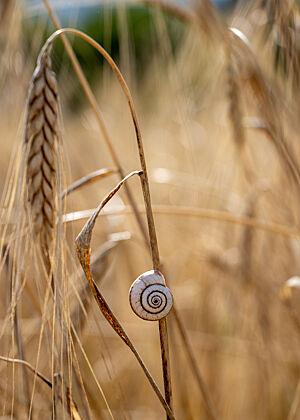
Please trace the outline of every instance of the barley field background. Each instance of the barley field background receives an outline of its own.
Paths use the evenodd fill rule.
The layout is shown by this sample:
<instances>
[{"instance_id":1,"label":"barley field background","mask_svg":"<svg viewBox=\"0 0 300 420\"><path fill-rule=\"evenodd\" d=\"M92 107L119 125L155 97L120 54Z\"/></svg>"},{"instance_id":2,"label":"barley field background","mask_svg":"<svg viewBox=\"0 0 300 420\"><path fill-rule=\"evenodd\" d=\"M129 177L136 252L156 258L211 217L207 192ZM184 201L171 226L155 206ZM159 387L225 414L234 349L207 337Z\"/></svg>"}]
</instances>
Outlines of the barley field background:
<instances>
[{"instance_id":1,"label":"barley field background","mask_svg":"<svg viewBox=\"0 0 300 420\"><path fill-rule=\"evenodd\" d=\"M300 112L300 12L297 0L253 0L213 4L208 0L179 3L156 0L75 2L67 7L64 2L0 0L0 187L1 191L0 330L0 419L127 419L300 420L300 155L299 149ZM135 315L127 298L134 279L153 268L162 272L173 295L173 308L165 319L149 322ZM102 210L91 231L89 226L78 236L97 207L128 173L143 170L132 175ZM105 58L77 32L86 33L109 53L120 70L112 69ZM71 29L55 36L42 47L58 27ZM79 188L66 189L85 176ZM140 133L144 150L137 148ZM91 278L88 264L91 250ZM154 219L151 220L150 195Z\"/></svg>"}]
</instances>

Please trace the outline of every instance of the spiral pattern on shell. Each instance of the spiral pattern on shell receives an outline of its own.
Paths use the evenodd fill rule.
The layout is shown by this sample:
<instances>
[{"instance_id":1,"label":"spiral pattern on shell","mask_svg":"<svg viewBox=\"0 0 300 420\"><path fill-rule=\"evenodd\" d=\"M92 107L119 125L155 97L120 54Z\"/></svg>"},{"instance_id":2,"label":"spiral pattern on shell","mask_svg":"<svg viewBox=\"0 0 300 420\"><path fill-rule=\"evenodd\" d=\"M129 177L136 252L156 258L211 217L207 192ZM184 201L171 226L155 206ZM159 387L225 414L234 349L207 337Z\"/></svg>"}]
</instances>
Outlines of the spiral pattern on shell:
<instances>
[{"instance_id":1,"label":"spiral pattern on shell","mask_svg":"<svg viewBox=\"0 0 300 420\"><path fill-rule=\"evenodd\" d=\"M152 270L144 273L135 280L130 289L129 295L129 299L132 310L134 311L136 315L145 320L155 321L163 318L169 314L173 304L173 300L171 292L165 284L163 274L156 270Z\"/></svg>"}]
</instances>

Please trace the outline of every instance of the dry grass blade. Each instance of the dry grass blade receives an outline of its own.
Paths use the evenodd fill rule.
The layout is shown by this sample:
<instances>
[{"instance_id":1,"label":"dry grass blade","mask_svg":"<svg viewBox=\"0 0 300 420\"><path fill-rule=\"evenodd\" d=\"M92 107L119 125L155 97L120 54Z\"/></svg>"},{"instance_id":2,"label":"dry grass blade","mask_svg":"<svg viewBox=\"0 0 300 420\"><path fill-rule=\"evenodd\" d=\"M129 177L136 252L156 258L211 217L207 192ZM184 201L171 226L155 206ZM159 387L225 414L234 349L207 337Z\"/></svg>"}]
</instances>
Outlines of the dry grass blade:
<instances>
[{"instance_id":1,"label":"dry grass blade","mask_svg":"<svg viewBox=\"0 0 300 420\"><path fill-rule=\"evenodd\" d=\"M91 302L90 297L89 291L90 287L89 283L85 283L82 287L79 292L80 300L75 302L74 306L71 310L71 314L70 317L75 328L77 332L81 332L83 330L85 322L88 320L87 313ZM113 250L117 247L118 243L116 242L109 241L102 246L91 259L92 269L91 269L93 278L97 283L99 285L103 279L107 271L109 266L108 261L110 255Z\"/></svg>"},{"instance_id":2,"label":"dry grass blade","mask_svg":"<svg viewBox=\"0 0 300 420\"><path fill-rule=\"evenodd\" d=\"M93 280L91 271L90 260L91 251L90 246L92 236L92 232L97 218L103 208L129 178L135 175L143 176L141 171L135 171L130 174L121 181L106 197L101 203L85 225L76 239L76 246L77 254L87 279L89 283L95 298L101 311L108 322L123 341L128 346L135 356L138 362L142 368L150 384L158 397L170 419L175 419L175 418L169 406L163 397L158 387L132 343L121 325L111 310L109 306L101 294Z\"/></svg>"},{"instance_id":3,"label":"dry grass blade","mask_svg":"<svg viewBox=\"0 0 300 420\"><path fill-rule=\"evenodd\" d=\"M65 419L70 420L70 416L67 415L67 408L65 404L65 401L63 397L64 393L63 391L64 385L62 381L62 378L60 373L55 373L53 376L53 415L52 413L53 420Z\"/></svg>"},{"instance_id":4,"label":"dry grass blade","mask_svg":"<svg viewBox=\"0 0 300 420\"><path fill-rule=\"evenodd\" d=\"M61 373L55 373L54 376L54 382L53 386L54 390L54 409L53 420L67 419L74 420L81 420L78 410L77 405L71 395L70 391L63 382Z\"/></svg>"},{"instance_id":5,"label":"dry grass blade","mask_svg":"<svg viewBox=\"0 0 300 420\"><path fill-rule=\"evenodd\" d=\"M176 207L172 206L156 205L153 208L155 214L175 216L197 217L215 221L236 224L242 226L246 226L274 234L289 238L300 238L300 233L298 230L291 228L287 226L262 220L235 215L224 211L180 206ZM86 210L74 212L64 215L64 222L66 223L89 218L95 211L95 209L90 209ZM103 212L102 216L124 214L129 214L133 212L130 207L122 208L120 210L116 209L109 211ZM141 212L145 211L141 206L140 210Z\"/></svg>"},{"instance_id":6,"label":"dry grass blade","mask_svg":"<svg viewBox=\"0 0 300 420\"><path fill-rule=\"evenodd\" d=\"M53 233L56 221L56 213L57 209L56 196L57 185L56 150L58 138L58 123L57 119L58 111L58 104L56 78L54 73L51 68L51 61L50 57L51 47L50 43L47 48L43 49L38 59L37 65L31 83L27 107L26 129L25 136L26 169L27 185L27 197L29 204L29 208L34 234L39 237L43 248L48 251L51 245L53 238Z\"/></svg>"},{"instance_id":7,"label":"dry grass blade","mask_svg":"<svg viewBox=\"0 0 300 420\"><path fill-rule=\"evenodd\" d=\"M61 193L61 198L63 198L73 192L88 184L90 184L100 179L102 179L112 174L116 174L116 170L112 169L101 169L97 171L95 171L83 177L76 181L72 184L65 190Z\"/></svg>"},{"instance_id":8,"label":"dry grass blade","mask_svg":"<svg viewBox=\"0 0 300 420\"><path fill-rule=\"evenodd\" d=\"M122 180L118 184L105 198L99 205L82 230L76 239L77 251L84 248L86 249L90 249L90 246L92 231L94 227L96 220L98 216L101 211L110 200L119 190L126 181L133 176L136 175L142 176L142 171L134 171L129 174ZM82 261L79 257L80 262ZM83 268L85 267L83 264Z\"/></svg>"},{"instance_id":9,"label":"dry grass blade","mask_svg":"<svg viewBox=\"0 0 300 420\"><path fill-rule=\"evenodd\" d=\"M68 390L66 394L67 400L68 408L71 415L72 420L81 420L81 418L78 411L76 404L72 398L70 393Z\"/></svg>"},{"instance_id":10,"label":"dry grass blade","mask_svg":"<svg viewBox=\"0 0 300 420\"><path fill-rule=\"evenodd\" d=\"M14 363L19 364L26 367L30 370L45 383L51 388L52 388L52 384L50 380L48 379L34 368L29 362L22 360L13 358L3 357L5 356L0 356L0 360L5 361L9 363Z\"/></svg>"}]
</instances>

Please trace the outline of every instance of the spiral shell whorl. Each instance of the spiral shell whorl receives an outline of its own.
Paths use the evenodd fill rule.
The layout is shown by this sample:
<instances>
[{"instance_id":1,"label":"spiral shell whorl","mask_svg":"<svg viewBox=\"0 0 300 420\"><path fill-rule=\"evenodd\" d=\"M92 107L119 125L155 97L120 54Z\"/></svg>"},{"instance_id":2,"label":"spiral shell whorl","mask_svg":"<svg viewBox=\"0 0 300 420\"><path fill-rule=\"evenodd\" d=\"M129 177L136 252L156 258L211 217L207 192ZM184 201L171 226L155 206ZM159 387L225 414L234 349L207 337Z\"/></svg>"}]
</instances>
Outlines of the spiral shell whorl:
<instances>
[{"instance_id":1,"label":"spiral shell whorl","mask_svg":"<svg viewBox=\"0 0 300 420\"><path fill-rule=\"evenodd\" d=\"M130 288L129 299L132 310L136 313L136 315L145 320L155 321L164 318L168 314L172 307L173 303L173 299L170 290L166 287L163 275L158 270L151 270L144 273L137 278Z\"/></svg>"}]
</instances>

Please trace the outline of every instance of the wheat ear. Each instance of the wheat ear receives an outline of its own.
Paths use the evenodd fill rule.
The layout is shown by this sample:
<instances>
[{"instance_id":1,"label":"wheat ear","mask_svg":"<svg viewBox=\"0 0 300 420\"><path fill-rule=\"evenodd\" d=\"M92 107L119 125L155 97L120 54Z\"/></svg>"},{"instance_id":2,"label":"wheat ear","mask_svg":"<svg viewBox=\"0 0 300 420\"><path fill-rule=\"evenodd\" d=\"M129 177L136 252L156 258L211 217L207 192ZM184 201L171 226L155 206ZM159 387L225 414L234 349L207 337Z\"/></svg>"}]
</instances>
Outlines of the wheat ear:
<instances>
[{"instance_id":1,"label":"wheat ear","mask_svg":"<svg viewBox=\"0 0 300 420\"><path fill-rule=\"evenodd\" d=\"M57 206L56 201L57 179L57 156L56 151L58 135L58 103L56 77L52 70L50 57L51 45L48 45L46 49L42 50L37 63L31 82L27 107L27 112L25 138L26 168L26 186L27 192L26 196L29 204L29 211L34 234L40 238L42 246L44 250L49 250L53 239Z\"/></svg>"}]
</instances>

